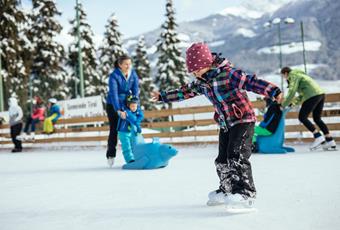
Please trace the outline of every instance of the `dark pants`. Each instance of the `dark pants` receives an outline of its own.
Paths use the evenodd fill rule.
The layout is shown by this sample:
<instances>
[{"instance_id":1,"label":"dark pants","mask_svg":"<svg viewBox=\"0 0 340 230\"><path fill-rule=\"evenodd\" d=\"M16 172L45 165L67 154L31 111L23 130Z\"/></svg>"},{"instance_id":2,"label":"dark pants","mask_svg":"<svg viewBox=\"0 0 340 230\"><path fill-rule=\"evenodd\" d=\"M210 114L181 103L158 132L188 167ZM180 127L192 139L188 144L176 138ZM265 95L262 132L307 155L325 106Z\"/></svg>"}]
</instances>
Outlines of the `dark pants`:
<instances>
[{"instance_id":1,"label":"dark pants","mask_svg":"<svg viewBox=\"0 0 340 230\"><path fill-rule=\"evenodd\" d=\"M309 120L308 117L311 112L312 112L314 121L324 134L329 134L329 132L328 128L325 123L321 120L321 116L323 109L325 99L325 95L323 93L322 95L318 95L310 98L304 102L303 103L299 113L299 119L309 131L314 132L316 128L315 127Z\"/></svg>"},{"instance_id":2,"label":"dark pants","mask_svg":"<svg viewBox=\"0 0 340 230\"><path fill-rule=\"evenodd\" d=\"M108 104L106 106L107 115L109 120L110 130L108 140L108 147L106 155L107 158L112 157L116 157L117 136L118 134L117 130L118 120L118 115L116 111L114 109L112 105Z\"/></svg>"},{"instance_id":3,"label":"dark pants","mask_svg":"<svg viewBox=\"0 0 340 230\"><path fill-rule=\"evenodd\" d=\"M252 138L254 131L254 123L242 123L234 126L227 131L221 129L219 135L219 154L215 161L217 173L220 179L220 187L224 192L234 194L238 193L250 197L256 197L256 191L253 180L251 165L249 159L251 155L251 148Z\"/></svg>"},{"instance_id":4,"label":"dark pants","mask_svg":"<svg viewBox=\"0 0 340 230\"><path fill-rule=\"evenodd\" d=\"M16 139L17 136L20 135L22 128L22 123L17 124L10 127L10 131L12 142L14 143L15 149L22 149L22 142Z\"/></svg>"},{"instance_id":5,"label":"dark pants","mask_svg":"<svg viewBox=\"0 0 340 230\"><path fill-rule=\"evenodd\" d=\"M32 119L32 117L30 116L28 117L27 118L24 130L25 133L27 133L29 132L29 126L31 126L31 132L35 132L35 125L41 121L38 119Z\"/></svg>"}]
</instances>

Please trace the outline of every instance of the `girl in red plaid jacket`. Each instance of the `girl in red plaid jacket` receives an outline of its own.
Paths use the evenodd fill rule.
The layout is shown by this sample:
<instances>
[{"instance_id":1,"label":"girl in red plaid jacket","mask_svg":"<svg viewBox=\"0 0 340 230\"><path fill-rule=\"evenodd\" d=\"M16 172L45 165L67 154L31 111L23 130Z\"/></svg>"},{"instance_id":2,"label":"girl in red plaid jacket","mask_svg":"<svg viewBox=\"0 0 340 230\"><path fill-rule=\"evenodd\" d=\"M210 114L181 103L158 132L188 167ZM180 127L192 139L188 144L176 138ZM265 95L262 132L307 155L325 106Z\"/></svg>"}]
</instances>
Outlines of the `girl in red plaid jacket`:
<instances>
[{"instance_id":1,"label":"girl in red plaid jacket","mask_svg":"<svg viewBox=\"0 0 340 230\"><path fill-rule=\"evenodd\" d=\"M207 205L214 205L224 204L228 206L232 206L248 207L252 206L256 195L256 192L253 180L251 166L249 159L251 154L251 145L256 119L251 103L248 98L246 91L254 92L279 101L282 97L281 90L273 84L263 80L259 79L254 75L248 75L240 69L233 68L227 60L217 61L221 57L217 56L213 57L207 45L203 43L196 43L186 50L186 62L189 73L193 73L196 78L194 81L175 90L158 92L153 92L153 101L171 102L185 100L200 95L205 95L213 105L215 110L214 119L220 125L219 140L219 152L215 162L217 173L220 180L219 188L208 195L209 199Z\"/></svg>"}]
</instances>

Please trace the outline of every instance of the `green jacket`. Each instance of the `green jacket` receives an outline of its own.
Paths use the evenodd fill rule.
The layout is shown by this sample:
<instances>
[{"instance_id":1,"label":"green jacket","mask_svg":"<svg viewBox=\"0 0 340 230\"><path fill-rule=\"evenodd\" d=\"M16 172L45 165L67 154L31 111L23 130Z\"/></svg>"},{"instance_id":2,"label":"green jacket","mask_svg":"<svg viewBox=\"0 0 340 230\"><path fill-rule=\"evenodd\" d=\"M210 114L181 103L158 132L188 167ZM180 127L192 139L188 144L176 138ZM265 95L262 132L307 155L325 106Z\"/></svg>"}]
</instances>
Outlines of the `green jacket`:
<instances>
[{"instance_id":1,"label":"green jacket","mask_svg":"<svg viewBox=\"0 0 340 230\"><path fill-rule=\"evenodd\" d=\"M324 94L324 92L320 87L310 76L306 75L303 71L299 70L293 70L289 73L288 77L289 85L289 90L287 96L286 96L284 101L282 104L283 108L291 104L297 105L301 103L314 96ZM297 92L300 95L296 98L294 97Z\"/></svg>"}]
</instances>

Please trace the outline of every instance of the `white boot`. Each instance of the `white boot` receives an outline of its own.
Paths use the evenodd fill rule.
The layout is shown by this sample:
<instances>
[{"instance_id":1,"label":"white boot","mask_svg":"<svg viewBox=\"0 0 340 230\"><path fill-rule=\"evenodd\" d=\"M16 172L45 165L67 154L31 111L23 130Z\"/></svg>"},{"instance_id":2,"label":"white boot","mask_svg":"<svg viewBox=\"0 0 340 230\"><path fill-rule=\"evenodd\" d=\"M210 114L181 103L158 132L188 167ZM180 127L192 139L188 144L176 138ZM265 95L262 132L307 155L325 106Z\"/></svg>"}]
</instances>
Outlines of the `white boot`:
<instances>
[{"instance_id":1,"label":"white boot","mask_svg":"<svg viewBox=\"0 0 340 230\"><path fill-rule=\"evenodd\" d=\"M228 209L249 209L253 208L254 203L255 199L253 198L247 197L243 195L239 194L227 194L229 195L225 196L225 201L224 199L225 204Z\"/></svg>"},{"instance_id":2,"label":"white boot","mask_svg":"<svg viewBox=\"0 0 340 230\"><path fill-rule=\"evenodd\" d=\"M35 138L35 133L33 132L31 132L30 135L27 135L26 140L34 140Z\"/></svg>"},{"instance_id":3,"label":"white boot","mask_svg":"<svg viewBox=\"0 0 340 230\"><path fill-rule=\"evenodd\" d=\"M20 141L25 141L27 138L27 134L23 132L23 133L15 138Z\"/></svg>"},{"instance_id":4,"label":"white boot","mask_svg":"<svg viewBox=\"0 0 340 230\"><path fill-rule=\"evenodd\" d=\"M337 150L336 149L336 142L333 140L329 141L326 141L322 146L324 150L333 151Z\"/></svg>"},{"instance_id":5,"label":"white boot","mask_svg":"<svg viewBox=\"0 0 340 230\"><path fill-rule=\"evenodd\" d=\"M208 198L209 198L207 202L208 207L209 206L213 206L220 205L224 204L225 194L221 189L219 189L214 191L213 191L208 194Z\"/></svg>"},{"instance_id":6,"label":"white boot","mask_svg":"<svg viewBox=\"0 0 340 230\"><path fill-rule=\"evenodd\" d=\"M310 150L312 151L318 149L325 141L325 140L324 136L320 136L316 138L315 138L314 142L310 145Z\"/></svg>"},{"instance_id":7,"label":"white boot","mask_svg":"<svg viewBox=\"0 0 340 230\"><path fill-rule=\"evenodd\" d=\"M111 157L109 157L108 159L107 157L107 162L109 166L110 167L111 167L115 164L114 163L115 158Z\"/></svg>"}]
</instances>

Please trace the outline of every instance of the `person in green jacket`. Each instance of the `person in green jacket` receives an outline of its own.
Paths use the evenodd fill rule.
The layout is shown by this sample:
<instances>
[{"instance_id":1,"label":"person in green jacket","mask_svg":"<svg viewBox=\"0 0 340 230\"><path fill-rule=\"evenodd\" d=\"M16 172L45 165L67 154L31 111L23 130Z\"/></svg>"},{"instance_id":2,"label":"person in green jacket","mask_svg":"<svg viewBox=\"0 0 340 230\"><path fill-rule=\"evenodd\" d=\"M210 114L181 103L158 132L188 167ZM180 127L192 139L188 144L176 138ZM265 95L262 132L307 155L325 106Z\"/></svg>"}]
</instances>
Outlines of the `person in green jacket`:
<instances>
[{"instance_id":1,"label":"person in green jacket","mask_svg":"<svg viewBox=\"0 0 340 230\"><path fill-rule=\"evenodd\" d=\"M326 150L336 150L336 144L334 140L330 134L327 125L322 121L321 116L323 110L325 98L325 93L316 82L309 76L304 72L300 70L293 70L289 67L285 67L281 69L281 73L288 83L289 91L282 104L283 107L294 105L302 104L301 108L299 112L299 119L308 130L313 133L315 139L309 149L314 150L322 146ZM320 129L323 132L324 136L322 136L318 129L315 126L308 118L308 117L311 112L313 115L313 119L316 124ZM298 97L294 97L297 92L299 95Z\"/></svg>"}]
</instances>

